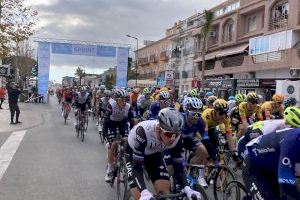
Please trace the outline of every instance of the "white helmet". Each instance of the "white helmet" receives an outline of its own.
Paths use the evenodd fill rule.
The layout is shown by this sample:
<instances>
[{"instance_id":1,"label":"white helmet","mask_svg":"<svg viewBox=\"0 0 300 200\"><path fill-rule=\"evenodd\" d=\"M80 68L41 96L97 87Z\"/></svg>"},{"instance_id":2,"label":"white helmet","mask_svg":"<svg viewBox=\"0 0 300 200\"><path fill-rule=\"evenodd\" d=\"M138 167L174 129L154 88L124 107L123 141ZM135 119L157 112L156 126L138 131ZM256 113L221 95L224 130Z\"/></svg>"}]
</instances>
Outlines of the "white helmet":
<instances>
[{"instance_id":1,"label":"white helmet","mask_svg":"<svg viewBox=\"0 0 300 200\"><path fill-rule=\"evenodd\" d=\"M160 94L160 99L169 99L170 97L169 92L165 91L161 91Z\"/></svg>"},{"instance_id":2,"label":"white helmet","mask_svg":"<svg viewBox=\"0 0 300 200\"><path fill-rule=\"evenodd\" d=\"M105 85L100 85L99 89L101 90L105 90L106 89Z\"/></svg>"},{"instance_id":3,"label":"white helmet","mask_svg":"<svg viewBox=\"0 0 300 200\"><path fill-rule=\"evenodd\" d=\"M116 89L114 93L115 97L118 98L122 98L127 97L127 93L126 90L120 89Z\"/></svg>"},{"instance_id":4,"label":"white helmet","mask_svg":"<svg viewBox=\"0 0 300 200\"><path fill-rule=\"evenodd\" d=\"M195 97L189 97L187 101L186 107L188 108L201 109L202 109L203 105L202 101L199 99Z\"/></svg>"},{"instance_id":5,"label":"white helmet","mask_svg":"<svg viewBox=\"0 0 300 200\"><path fill-rule=\"evenodd\" d=\"M182 116L179 111L178 111L173 108L169 108L169 107L161 110L159 111L157 119L158 117L159 124L161 128L167 131L174 132L180 132L182 128L183 124L184 121Z\"/></svg>"}]
</instances>

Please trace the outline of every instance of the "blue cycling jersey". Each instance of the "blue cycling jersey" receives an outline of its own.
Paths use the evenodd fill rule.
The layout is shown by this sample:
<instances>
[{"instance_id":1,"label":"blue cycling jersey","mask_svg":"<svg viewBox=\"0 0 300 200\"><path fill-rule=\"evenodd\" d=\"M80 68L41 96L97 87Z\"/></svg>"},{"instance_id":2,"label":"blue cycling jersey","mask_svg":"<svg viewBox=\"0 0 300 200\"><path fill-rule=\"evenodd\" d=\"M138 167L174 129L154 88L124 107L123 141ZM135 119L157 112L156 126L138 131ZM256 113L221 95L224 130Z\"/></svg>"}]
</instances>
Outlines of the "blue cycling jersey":
<instances>
[{"instance_id":1,"label":"blue cycling jersey","mask_svg":"<svg viewBox=\"0 0 300 200\"><path fill-rule=\"evenodd\" d=\"M151 104L149 110L150 111L149 114L149 118L150 120L155 119L161 109L160 103L158 102L154 102L152 103Z\"/></svg>"},{"instance_id":2,"label":"blue cycling jersey","mask_svg":"<svg viewBox=\"0 0 300 200\"><path fill-rule=\"evenodd\" d=\"M203 140L204 139L208 139L208 135L206 131L205 130L205 124L202 118L199 118L198 122L190 127L188 127L186 121L187 115L186 113L182 113L182 115L184 119L184 124L182 130L182 136L183 138L187 138L188 137L193 139L194 138L196 133L199 132Z\"/></svg>"},{"instance_id":3,"label":"blue cycling jersey","mask_svg":"<svg viewBox=\"0 0 300 200\"><path fill-rule=\"evenodd\" d=\"M246 157L250 162L250 168L253 168L256 175L253 174L253 176L259 175L258 180L261 179L263 174L267 174L273 177L277 177L277 182L268 184L279 185L280 189L281 196L289 195L296 199L300 199L300 194L297 190L296 180L295 173L297 167L300 163L300 128L296 129L286 129L268 134L260 136L254 139L246 145L248 151Z\"/></svg>"}]
</instances>

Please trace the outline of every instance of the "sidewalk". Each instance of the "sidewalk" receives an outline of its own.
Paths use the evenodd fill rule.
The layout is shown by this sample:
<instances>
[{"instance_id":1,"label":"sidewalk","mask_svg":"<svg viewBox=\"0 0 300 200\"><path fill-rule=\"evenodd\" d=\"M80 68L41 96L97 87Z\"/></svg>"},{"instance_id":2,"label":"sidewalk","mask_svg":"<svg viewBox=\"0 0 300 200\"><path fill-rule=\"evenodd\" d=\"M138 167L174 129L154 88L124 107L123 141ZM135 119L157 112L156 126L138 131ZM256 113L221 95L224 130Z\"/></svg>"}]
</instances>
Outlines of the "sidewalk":
<instances>
[{"instance_id":1,"label":"sidewalk","mask_svg":"<svg viewBox=\"0 0 300 200\"><path fill-rule=\"evenodd\" d=\"M2 105L2 109L0 109L0 133L7 132L11 132L19 130L22 130L34 127L39 125L43 123L43 118L41 114L33 109L31 108L32 104L20 103L19 104L20 112L20 116L19 120L23 123L19 124L11 125L10 122L10 114L9 107L6 101Z\"/></svg>"}]
</instances>

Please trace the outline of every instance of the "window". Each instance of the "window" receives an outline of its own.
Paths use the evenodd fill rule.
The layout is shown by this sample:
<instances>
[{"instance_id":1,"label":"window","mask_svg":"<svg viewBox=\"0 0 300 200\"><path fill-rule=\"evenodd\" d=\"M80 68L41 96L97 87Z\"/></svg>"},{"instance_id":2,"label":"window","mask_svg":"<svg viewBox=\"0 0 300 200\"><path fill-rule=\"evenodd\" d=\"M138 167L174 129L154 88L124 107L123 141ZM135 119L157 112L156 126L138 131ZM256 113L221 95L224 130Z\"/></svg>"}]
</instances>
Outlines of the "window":
<instances>
[{"instance_id":1,"label":"window","mask_svg":"<svg viewBox=\"0 0 300 200\"><path fill-rule=\"evenodd\" d=\"M227 21L224 25L223 30L223 42L228 42L232 41L233 37L233 20L231 20Z\"/></svg>"},{"instance_id":2,"label":"window","mask_svg":"<svg viewBox=\"0 0 300 200\"><path fill-rule=\"evenodd\" d=\"M257 29L256 16L251 16L253 17L249 17L248 20L248 32L251 32L256 30Z\"/></svg>"},{"instance_id":3,"label":"window","mask_svg":"<svg viewBox=\"0 0 300 200\"><path fill-rule=\"evenodd\" d=\"M287 2L283 2L276 4L273 9L272 11L272 15L274 15L271 17L276 18L287 17L289 13L289 3Z\"/></svg>"}]
</instances>

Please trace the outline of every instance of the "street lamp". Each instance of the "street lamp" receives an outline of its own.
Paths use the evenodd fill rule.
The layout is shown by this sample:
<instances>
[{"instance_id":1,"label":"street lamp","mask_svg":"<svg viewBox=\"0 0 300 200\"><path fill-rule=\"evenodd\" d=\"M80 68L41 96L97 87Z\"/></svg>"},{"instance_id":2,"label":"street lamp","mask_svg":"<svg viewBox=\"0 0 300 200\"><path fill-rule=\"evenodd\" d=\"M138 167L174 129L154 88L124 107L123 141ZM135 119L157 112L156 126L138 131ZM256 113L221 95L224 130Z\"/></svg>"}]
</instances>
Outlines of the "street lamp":
<instances>
[{"instance_id":1,"label":"street lamp","mask_svg":"<svg viewBox=\"0 0 300 200\"><path fill-rule=\"evenodd\" d=\"M125 35L130 38L132 38L136 40L136 46L137 44L136 51L136 61L135 74L136 84L135 84L137 88L137 75L138 61L138 38L130 35L129 34Z\"/></svg>"}]
</instances>

